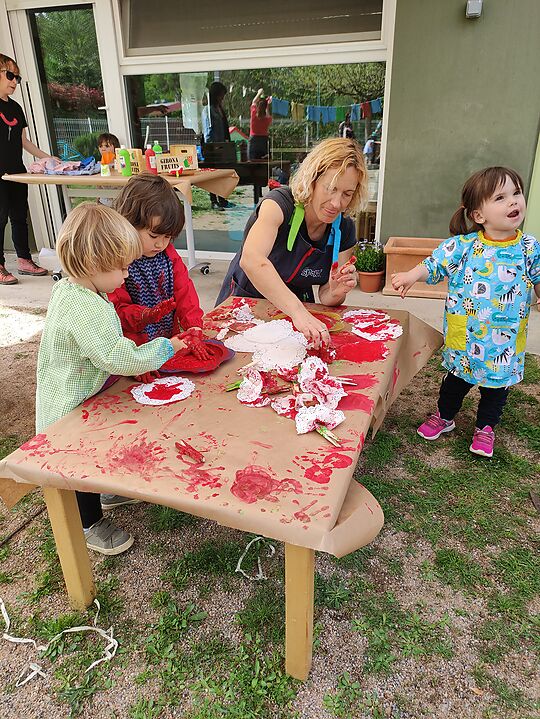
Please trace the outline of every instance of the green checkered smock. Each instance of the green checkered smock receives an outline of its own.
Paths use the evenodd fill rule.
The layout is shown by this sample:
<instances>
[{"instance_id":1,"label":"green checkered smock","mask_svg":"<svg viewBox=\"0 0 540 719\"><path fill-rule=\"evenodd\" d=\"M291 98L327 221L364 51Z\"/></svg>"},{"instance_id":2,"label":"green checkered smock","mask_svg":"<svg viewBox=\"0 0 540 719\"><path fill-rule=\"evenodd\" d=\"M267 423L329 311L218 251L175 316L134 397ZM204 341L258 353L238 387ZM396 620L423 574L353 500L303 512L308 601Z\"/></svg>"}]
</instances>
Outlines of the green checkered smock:
<instances>
[{"instance_id":1,"label":"green checkered smock","mask_svg":"<svg viewBox=\"0 0 540 719\"><path fill-rule=\"evenodd\" d=\"M38 355L36 405L36 432L41 432L46 427L67 414L85 400L99 391L110 375L132 376L157 369L175 354L170 339L158 338L140 346L123 336L120 321L112 304L104 297L65 278L54 285Z\"/></svg>"}]
</instances>

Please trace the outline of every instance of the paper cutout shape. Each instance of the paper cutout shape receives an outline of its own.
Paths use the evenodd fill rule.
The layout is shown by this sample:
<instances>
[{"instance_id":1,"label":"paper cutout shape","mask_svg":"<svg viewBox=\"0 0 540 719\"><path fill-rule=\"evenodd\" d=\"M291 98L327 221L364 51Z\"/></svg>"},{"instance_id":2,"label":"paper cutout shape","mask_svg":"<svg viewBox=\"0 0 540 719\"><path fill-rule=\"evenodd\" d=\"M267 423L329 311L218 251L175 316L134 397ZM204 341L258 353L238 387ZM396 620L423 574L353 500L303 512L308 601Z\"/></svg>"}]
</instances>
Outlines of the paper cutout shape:
<instances>
[{"instance_id":1,"label":"paper cutout shape","mask_svg":"<svg viewBox=\"0 0 540 719\"><path fill-rule=\"evenodd\" d=\"M370 310L358 309L346 313L342 316L352 325L352 332L356 335L369 341L384 341L396 339L403 334L403 329L398 320L390 318L386 313L376 310Z\"/></svg>"},{"instance_id":2,"label":"paper cutout shape","mask_svg":"<svg viewBox=\"0 0 540 719\"><path fill-rule=\"evenodd\" d=\"M195 385L190 379L179 377L167 377L160 378L151 383L138 385L131 388L131 394L138 403L145 405L163 405L182 400L190 396L195 389Z\"/></svg>"},{"instance_id":3,"label":"paper cutout shape","mask_svg":"<svg viewBox=\"0 0 540 719\"><path fill-rule=\"evenodd\" d=\"M301 333L295 331L288 320L273 320L269 322L264 322L235 336L227 338L224 342L225 346L236 351L253 352L253 361L257 369L263 371L269 371L275 369L290 369L300 364L306 356L307 340Z\"/></svg>"}]
</instances>

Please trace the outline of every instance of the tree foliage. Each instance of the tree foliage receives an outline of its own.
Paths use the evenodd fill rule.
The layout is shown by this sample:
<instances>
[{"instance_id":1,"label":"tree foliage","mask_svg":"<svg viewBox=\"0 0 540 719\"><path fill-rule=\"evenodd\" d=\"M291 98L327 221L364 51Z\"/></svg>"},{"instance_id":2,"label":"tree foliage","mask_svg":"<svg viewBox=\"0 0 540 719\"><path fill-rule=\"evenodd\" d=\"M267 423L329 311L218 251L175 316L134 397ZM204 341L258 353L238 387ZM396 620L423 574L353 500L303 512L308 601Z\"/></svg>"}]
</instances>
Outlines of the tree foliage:
<instances>
[{"instance_id":1,"label":"tree foliage","mask_svg":"<svg viewBox=\"0 0 540 719\"><path fill-rule=\"evenodd\" d=\"M74 10L55 10L36 13L36 20L44 61L47 82L74 85L81 85L91 88L103 89L93 12L91 8L81 8Z\"/></svg>"}]
</instances>

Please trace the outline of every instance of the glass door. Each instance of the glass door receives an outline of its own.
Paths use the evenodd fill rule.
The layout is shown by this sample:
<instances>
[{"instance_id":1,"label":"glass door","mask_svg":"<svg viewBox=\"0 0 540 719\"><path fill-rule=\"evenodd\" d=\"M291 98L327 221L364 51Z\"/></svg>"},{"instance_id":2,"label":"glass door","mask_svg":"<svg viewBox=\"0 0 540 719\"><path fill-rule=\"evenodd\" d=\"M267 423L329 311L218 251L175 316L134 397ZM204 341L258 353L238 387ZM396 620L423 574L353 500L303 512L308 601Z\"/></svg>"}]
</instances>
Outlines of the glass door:
<instances>
[{"instance_id":1,"label":"glass door","mask_svg":"<svg viewBox=\"0 0 540 719\"><path fill-rule=\"evenodd\" d=\"M72 6L29 9L12 11L8 15L15 46L16 58L24 78L22 89L24 108L29 127L28 134L40 148L64 160L77 160L93 155L99 159L97 137L108 130L101 69L94 17L93 5L80 3ZM30 187L29 201L33 227L37 245L54 247L56 235L65 216L65 208L59 187L38 185Z\"/></svg>"}]
</instances>

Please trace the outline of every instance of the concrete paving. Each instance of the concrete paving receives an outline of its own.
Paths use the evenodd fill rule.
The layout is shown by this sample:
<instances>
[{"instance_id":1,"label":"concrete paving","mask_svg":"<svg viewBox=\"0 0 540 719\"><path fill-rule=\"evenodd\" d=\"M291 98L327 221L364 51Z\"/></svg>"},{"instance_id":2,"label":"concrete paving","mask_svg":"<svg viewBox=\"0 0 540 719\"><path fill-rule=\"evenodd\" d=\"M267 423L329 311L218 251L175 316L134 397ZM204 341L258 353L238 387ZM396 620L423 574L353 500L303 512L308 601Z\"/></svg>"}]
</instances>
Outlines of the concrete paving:
<instances>
[{"instance_id":1,"label":"concrete paving","mask_svg":"<svg viewBox=\"0 0 540 719\"><path fill-rule=\"evenodd\" d=\"M348 295L348 304L363 307L405 309L440 331L442 327L444 300L408 297L404 301L400 297L386 296L381 293L368 294L356 289ZM54 283L51 276L36 278L20 276L18 285L0 288L0 306L19 308L46 308ZM227 269L229 262L213 260L210 263L210 274L202 275L196 268L190 273L197 290L203 310L208 311L213 307ZM540 356L540 313L536 308L531 311L528 336L527 351ZM6 266L13 269L16 265L15 256L6 253Z\"/></svg>"}]
</instances>

